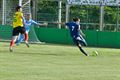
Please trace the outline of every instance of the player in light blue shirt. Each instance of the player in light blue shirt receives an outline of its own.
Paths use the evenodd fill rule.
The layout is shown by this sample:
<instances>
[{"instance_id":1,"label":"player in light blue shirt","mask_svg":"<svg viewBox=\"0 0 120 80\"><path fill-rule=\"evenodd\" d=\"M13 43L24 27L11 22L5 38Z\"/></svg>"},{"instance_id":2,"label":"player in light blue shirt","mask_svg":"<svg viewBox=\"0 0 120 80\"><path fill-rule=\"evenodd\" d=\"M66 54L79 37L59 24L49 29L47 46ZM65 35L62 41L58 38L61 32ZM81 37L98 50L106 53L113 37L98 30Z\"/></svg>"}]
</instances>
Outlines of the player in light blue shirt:
<instances>
[{"instance_id":1,"label":"player in light blue shirt","mask_svg":"<svg viewBox=\"0 0 120 80\"><path fill-rule=\"evenodd\" d=\"M24 21L24 26L26 31L25 35L26 33L25 37L26 36L28 42L28 34L30 30L30 27L34 24L42 26L47 26L46 22L45 24L43 24L37 23L37 22L31 19L31 15L30 14L26 14L26 17ZM17 46L18 45L24 40L24 36L20 34L19 35L19 36L16 42ZM29 47L29 46L28 45L28 47Z\"/></svg>"}]
</instances>

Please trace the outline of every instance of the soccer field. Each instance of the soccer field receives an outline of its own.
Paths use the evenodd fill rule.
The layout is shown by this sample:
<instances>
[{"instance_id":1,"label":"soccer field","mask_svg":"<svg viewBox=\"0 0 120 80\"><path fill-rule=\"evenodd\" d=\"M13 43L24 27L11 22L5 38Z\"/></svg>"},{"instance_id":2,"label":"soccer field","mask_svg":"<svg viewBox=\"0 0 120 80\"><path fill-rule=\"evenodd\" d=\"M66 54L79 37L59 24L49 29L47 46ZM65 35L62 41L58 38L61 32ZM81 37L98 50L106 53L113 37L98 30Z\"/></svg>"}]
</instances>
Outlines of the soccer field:
<instances>
[{"instance_id":1,"label":"soccer field","mask_svg":"<svg viewBox=\"0 0 120 80\"><path fill-rule=\"evenodd\" d=\"M82 54L77 47L73 46L55 45L46 44L42 45L38 44L30 44L30 48L27 48L25 44L21 44L20 46L15 46L14 51L13 53L9 52L9 43L4 42L0 42L0 80L120 80L120 49L104 48L85 48L92 56L87 57ZM93 51L95 51L96 49L99 53L99 55L97 56L93 56Z\"/></svg>"}]
</instances>

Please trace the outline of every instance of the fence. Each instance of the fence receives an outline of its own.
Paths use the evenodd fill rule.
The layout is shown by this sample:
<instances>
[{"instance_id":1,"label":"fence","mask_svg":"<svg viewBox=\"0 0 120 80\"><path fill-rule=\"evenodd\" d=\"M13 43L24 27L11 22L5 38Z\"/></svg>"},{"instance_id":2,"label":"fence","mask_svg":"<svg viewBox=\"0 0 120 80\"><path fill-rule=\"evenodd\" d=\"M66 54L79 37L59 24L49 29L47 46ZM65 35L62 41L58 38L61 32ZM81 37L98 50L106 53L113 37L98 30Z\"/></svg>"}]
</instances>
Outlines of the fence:
<instances>
[{"instance_id":1,"label":"fence","mask_svg":"<svg viewBox=\"0 0 120 80\"><path fill-rule=\"evenodd\" d=\"M86 31L82 31L86 34L85 38L88 44L88 46L92 46L105 47L114 47L119 48L120 46L120 32L114 32L104 31L100 32L102 31L84 30ZM41 41L48 43L61 44L73 45L72 39L71 38L69 34L69 30L65 29L49 28L36 28L35 26L35 31L38 39ZM11 34L12 32L12 27L10 26L0 26L0 39L5 40L10 40L12 36ZM29 36L32 40L34 37L34 36L31 32L29 35Z\"/></svg>"}]
</instances>

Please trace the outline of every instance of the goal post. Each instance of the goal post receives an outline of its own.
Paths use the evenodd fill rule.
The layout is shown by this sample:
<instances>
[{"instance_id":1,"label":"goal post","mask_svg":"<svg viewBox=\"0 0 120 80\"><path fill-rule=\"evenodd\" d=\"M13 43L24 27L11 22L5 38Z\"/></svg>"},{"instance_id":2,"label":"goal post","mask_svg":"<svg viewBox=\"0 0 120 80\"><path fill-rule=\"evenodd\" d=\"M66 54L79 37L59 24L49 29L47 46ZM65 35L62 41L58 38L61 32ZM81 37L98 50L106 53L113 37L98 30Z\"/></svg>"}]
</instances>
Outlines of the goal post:
<instances>
[{"instance_id":1,"label":"goal post","mask_svg":"<svg viewBox=\"0 0 120 80\"><path fill-rule=\"evenodd\" d=\"M19 0L19 6L22 6L22 1L24 0Z\"/></svg>"},{"instance_id":2,"label":"goal post","mask_svg":"<svg viewBox=\"0 0 120 80\"><path fill-rule=\"evenodd\" d=\"M29 14L33 15L31 13L31 1L33 0L2 0L1 3L2 4L3 4L0 9L0 14L1 12L0 19L2 25L2 22L4 26L0 26L0 42L2 38L2 40L11 40L12 36L12 29L13 15L14 15L16 6L19 6L17 5L22 6L23 6L23 12L24 16L29 13ZM31 31L30 29L29 40L31 42L39 42L38 38L35 31L34 26L32 26L30 27ZM11 26L6 26L6 25L10 25Z\"/></svg>"},{"instance_id":3,"label":"goal post","mask_svg":"<svg viewBox=\"0 0 120 80\"><path fill-rule=\"evenodd\" d=\"M25 18L26 14L28 14L28 13L32 15L31 10L31 0L19 0L19 5L22 6L23 11L24 15ZM33 43L31 42L35 43L33 42L39 42L39 38L38 40L34 27L35 26L31 26L30 28L29 37L29 42Z\"/></svg>"}]
</instances>

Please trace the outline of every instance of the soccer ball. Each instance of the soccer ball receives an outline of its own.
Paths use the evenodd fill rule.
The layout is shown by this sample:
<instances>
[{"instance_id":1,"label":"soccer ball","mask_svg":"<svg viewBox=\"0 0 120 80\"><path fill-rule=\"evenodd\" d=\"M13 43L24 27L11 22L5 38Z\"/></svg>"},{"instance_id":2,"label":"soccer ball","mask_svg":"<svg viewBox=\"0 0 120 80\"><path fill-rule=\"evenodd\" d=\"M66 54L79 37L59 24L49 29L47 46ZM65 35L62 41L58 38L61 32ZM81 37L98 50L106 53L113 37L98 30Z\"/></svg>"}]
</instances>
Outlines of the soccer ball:
<instances>
[{"instance_id":1,"label":"soccer ball","mask_svg":"<svg viewBox=\"0 0 120 80\"><path fill-rule=\"evenodd\" d=\"M96 51L93 51L92 57L93 56L98 56L100 54Z\"/></svg>"},{"instance_id":2,"label":"soccer ball","mask_svg":"<svg viewBox=\"0 0 120 80\"><path fill-rule=\"evenodd\" d=\"M95 55L96 55L100 54L96 51L94 51Z\"/></svg>"}]
</instances>

